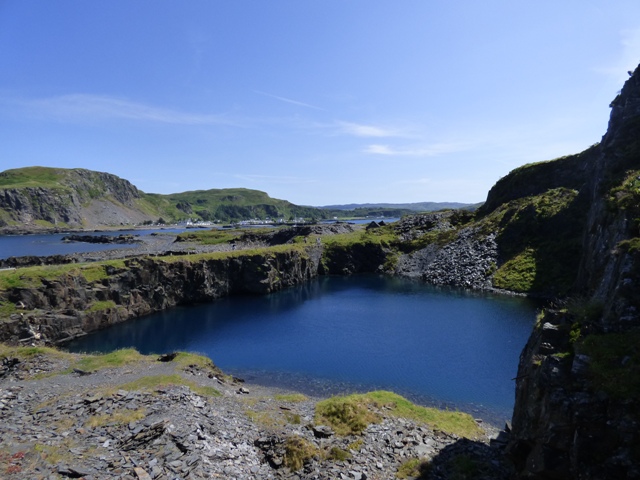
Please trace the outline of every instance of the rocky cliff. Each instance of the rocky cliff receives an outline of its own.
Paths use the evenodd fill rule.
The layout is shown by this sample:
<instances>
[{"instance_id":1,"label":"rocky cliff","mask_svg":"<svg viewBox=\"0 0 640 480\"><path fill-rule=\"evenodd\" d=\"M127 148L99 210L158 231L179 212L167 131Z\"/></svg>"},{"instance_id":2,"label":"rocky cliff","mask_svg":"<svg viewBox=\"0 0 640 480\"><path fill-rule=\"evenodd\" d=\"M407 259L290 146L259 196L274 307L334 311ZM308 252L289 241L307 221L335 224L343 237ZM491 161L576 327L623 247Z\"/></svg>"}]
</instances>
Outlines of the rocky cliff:
<instances>
[{"instance_id":1,"label":"rocky cliff","mask_svg":"<svg viewBox=\"0 0 640 480\"><path fill-rule=\"evenodd\" d=\"M225 296L241 293L264 294L301 283L317 275L320 255L315 246L307 249L293 248L254 254L249 253L229 254L220 256L137 258L96 265L71 265L53 279L38 278L38 273L28 280L22 277L19 284L7 292L7 301L20 307L6 319L0 329L0 341L12 343L40 339L55 343L123 321L179 305L206 302Z\"/></svg>"},{"instance_id":2,"label":"rocky cliff","mask_svg":"<svg viewBox=\"0 0 640 480\"><path fill-rule=\"evenodd\" d=\"M640 279L640 66L613 102L609 127L600 144L584 154L584 163L580 163L578 174L585 182L581 190L588 203L583 231L579 268L573 291L573 300L543 313L521 356L518 372L512 438L509 449L522 478L549 479L577 478L598 480L640 478Z\"/></svg>"},{"instance_id":3,"label":"rocky cliff","mask_svg":"<svg viewBox=\"0 0 640 480\"><path fill-rule=\"evenodd\" d=\"M145 206L140 191L129 182L111 174L81 169L68 170L38 167L10 170L0 173L0 227L13 226L17 228L51 227L70 228L92 228L102 225L115 225L139 223L153 218L144 211Z\"/></svg>"},{"instance_id":4,"label":"rocky cliff","mask_svg":"<svg viewBox=\"0 0 640 480\"><path fill-rule=\"evenodd\" d=\"M329 212L317 208L294 205L287 201L272 198L265 192L242 188L201 190L165 195L143 193L128 181L111 174L82 169L71 169L36 167L27 167L0 172L0 233L28 232L38 230L94 229L99 227L172 222L189 219L196 220L227 222L251 219L328 218Z\"/></svg>"}]
</instances>

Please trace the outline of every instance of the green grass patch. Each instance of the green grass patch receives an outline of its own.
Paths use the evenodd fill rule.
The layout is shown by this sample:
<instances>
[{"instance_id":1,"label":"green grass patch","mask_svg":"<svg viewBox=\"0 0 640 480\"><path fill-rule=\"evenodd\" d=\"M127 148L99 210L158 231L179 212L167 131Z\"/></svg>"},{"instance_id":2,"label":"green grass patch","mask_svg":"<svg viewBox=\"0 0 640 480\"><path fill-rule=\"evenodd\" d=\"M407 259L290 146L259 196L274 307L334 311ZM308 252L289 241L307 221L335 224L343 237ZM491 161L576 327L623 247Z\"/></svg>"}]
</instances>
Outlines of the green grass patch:
<instances>
[{"instance_id":1,"label":"green grass patch","mask_svg":"<svg viewBox=\"0 0 640 480\"><path fill-rule=\"evenodd\" d=\"M212 229L214 230L186 232L179 234L176 239L177 242L192 242L204 245L216 245L230 242L238 238L244 232L239 230L228 230Z\"/></svg>"},{"instance_id":2,"label":"green grass patch","mask_svg":"<svg viewBox=\"0 0 640 480\"><path fill-rule=\"evenodd\" d=\"M295 253L307 255L306 248L304 245L294 244L286 244L260 248L220 252L214 252L198 254L175 255L162 257L158 260L168 263L182 262L185 261L193 263L202 261L217 260L258 256L260 257L271 256L282 253Z\"/></svg>"},{"instance_id":3,"label":"green grass patch","mask_svg":"<svg viewBox=\"0 0 640 480\"><path fill-rule=\"evenodd\" d=\"M635 237L633 238L624 240L618 243L617 249L626 252L636 254L640 251L640 237Z\"/></svg>"},{"instance_id":4,"label":"green grass patch","mask_svg":"<svg viewBox=\"0 0 640 480\"><path fill-rule=\"evenodd\" d=\"M372 402L364 395L358 394L354 394L343 397L332 397L317 403L316 405L314 422L318 425L322 424L331 426L338 435L346 435L361 434L369 424L381 422L381 416L371 410Z\"/></svg>"},{"instance_id":5,"label":"green grass patch","mask_svg":"<svg viewBox=\"0 0 640 480\"><path fill-rule=\"evenodd\" d=\"M585 336L575 346L576 352L588 355L591 359L590 368L593 378L594 387L601 389L617 399L634 400L640 397L640 327L623 333L596 334Z\"/></svg>"},{"instance_id":6,"label":"green grass patch","mask_svg":"<svg viewBox=\"0 0 640 480\"><path fill-rule=\"evenodd\" d=\"M392 392L384 391L376 391L363 394L355 394L343 397L334 397L320 402L316 405L315 424L328 424L340 435L360 434L370 423L378 423L381 419L381 415L372 410L385 407L387 412L393 416L410 419L441 431L472 439L480 437L483 433L471 416L465 413L456 411L447 411L415 405L403 397Z\"/></svg>"},{"instance_id":7,"label":"green grass patch","mask_svg":"<svg viewBox=\"0 0 640 480\"><path fill-rule=\"evenodd\" d=\"M22 360L28 360L38 355L50 356L56 358L68 359L71 360L75 358L74 355L51 347L37 346L11 346L4 344L0 344L0 357L13 357Z\"/></svg>"},{"instance_id":8,"label":"green grass patch","mask_svg":"<svg viewBox=\"0 0 640 480\"><path fill-rule=\"evenodd\" d=\"M52 223L52 222L40 219L35 219L37 220L33 220L33 224L40 227L48 229L51 228L56 227L59 225Z\"/></svg>"},{"instance_id":9,"label":"green grass patch","mask_svg":"<svg viewBox=\"0 0 640 480\"><path fill-rule=\"evenodd\" d=\"M229 376L225 374L215 365L211 359L204 355L186 352L178 352L177 355L173 361L182 368L186 368L191 366L195 366L204 370L206 370L212 373L221 379L228 378Z\"/></svg>"},{"instance_id":10,"label":"green grass patch","mask_svg":"<svg viewBox=\"0 0 640 480\"><path fill-rule=\"evenodd\" d=\"M109 260L105 261L85 264L79 264L80 272L87 281L87 282L91 283L109 278L110 275L109 270L114 271L122 271L127 268L125 264L124 260Z\"/></svg>"},{"instance_id":11,"label":"green grass patch","mask_svg":"<svg viewBox=\"0 0 640 480\"><path fill-rule=\"evenodd\" d=\"M285 447L284 465L294 471L300 470L304 465L304 463L316 456L322 456L322 451L309 441L301 437L293 436L288 438Z\"/></svg>"},{"instance_id":12,"label":"green grass patch","mask_svg":"<svg viewBox=\"0 0 640 480\"><path fill-rule=\"evenodd\" d=\"M64 170L55 168L43 167L28 167L16 169L6 170L0 174L0 187L5 188L40 187L54 187L59 188L59 182Z\"/></svg>"},{"instance_id":13,"label":"green grass patch","mask_svg":"<svg viewBox=\"0 0 640 480\"><path fill-rule=\"evenodd\" d=\"M329 451L327 455L327 460L340 461L345 461L353 457L350 453L338 447L334 446Z\"/></svg>"},{"instance_id":14,"label":"green grass patch","mask_svg":"<svg viewBox=\"0 0 640 480\"><path fill-rule=\"evenodd\" d=\"M78 447L77 442L72 440L70 437L65 438L59 443L55 445L51 445L36 443L32 449L46 462L51 465L57 465L61 463L70 463L76 459L78 456L70 452L70 448ZM96 447L90 447L91 450Z\"/></svg>"},{"instance_id":15,"label":"green grass patch","mask_svg":"<svg viewBox=\"0 0 640 480\"><path fill-rule=\"evenodd\" d=\"M391 227L381 227L381 228L369 230L359 229L348 233L332 235L325 235L321 237L323 243L328 246L332 246L347 247L356 244L374 244L388 247L399 239Z\"/></svg>"},{"instance_id":16,"label":"green grass patch","mask_svg":"<svg viewBox=\"0 0 640 480\"><path fill-rule=\"evenodd\" d=\"M12 302L4 301L0 301L0 319L3 318L7 318L11 315L17 311L17 309L16 305Z\"/></svg>"},{"instance_id":17,"label":"green grass patch","mask_svg":"<svg viewBox=\"0 0 640 480\"><path fill-rule=\"evenodd\" d=\"M303 394L299 393L292 393L290 394L279 394L274 396L275 400L285 402L297 403L302 402L308 400L308 397Z\"/></svg>"},{"instance_id":18,"label":"green grass patch","mask_svg":"<svg viewBox=\"0 0 640 480\"><path fill-rule=\"evenodd\" d=\"M517 292L528 292L532 290L536 279L537 267L535 250L531 248L528 248L513 257L495 271L493 282L494 287Z\"/></svg>"},{"instance_id":19,"label":"green grass patch","mask_svg":"<svg viewBox=\"0 0 640 480\"><path fill-rule=\"evenodd\" d=\"M429 467L429 463L422 459L417 458L413 458L405 461L401 463L396 474L396 478L401 479L408 479L417 478L424 474L428 472Z\"/></svg>"},{"instance_id":20,"label":"green grass patch","mask_svg":"<svg viewBox=\"0 0 640 480\"><path fill-rule=\"evenodd\" d=\"M186 352L178 352L176 356L173 361L182 367L194 365L201 368L210 369L217 369L211 359L204 355L194 353Z\"/></svg>"},{"instance_id":21,"label":"green grass patch","mask_svg":"<svg viewBox=\"0 0 640 480\"><path fill-rule=\"evenodd\" d=\"M0 271L0 290L9 290L15 288L22 288L26 286L25 281L21 277L20 273L17 269L15 270L4 270Z\"/></svg>"},{"instance_id":22,"label":"green grass patch","mask_svg":"<svg viewBox=\"0 0 640 480\"><path fill-rule=\"evenodd\" d=\"M60 279L66 275L81 277L89 283L98 281L109 278L108 269L112 268L120 270L127 268L123 260L113 260L109 261L81 264L72 264L50 265L23 267L13 270L8 270L0 271L0 290L8 290L16 288L36 288L42 285L43 280L52 281Z\"/></svg>"},{"instance_id":23,"label":"green grass patch","mask_svg":"<svg viewBox=\"0 0 640 480\"><path fill-rule=\"evenodd\" d=\"M101 414L93 415L86 420L85 426L94 428L109 425L123 425L143 419L146 415L146 408L140 408L135 410L121 409L108 414Z\"/></svg>"},{"instance_id":24,"label":"green grass patch","mask_svg":"<svg viewBox=\"0 0 640 480\"><path fill-rule=\"evenodd\" d=\"M398 417L411 419L429 426L433 429L440 430L444 432L472 439L481 436L483 432L478 426L471 415L457 411L442 410L435 408L416 405L403 397L392 392L384 391L374 391L365 395L372 400L378 405L385 405L391 408L392 414Z\"/></svg>"},{"instance_id":25,"label":"green grass patch","mask_svg":"<svg viewBox=\"0 0 640 480\"><path fill-rule=\"evenodd\" d=\"M104 301L96 301L91 304L87 309L87 312L95 312L104 311L109 309L116 308L116 303L112 300L106 300Z\"/></svg>"},{"instance_id":26,"label":"green grass patch","mask_svg":"<svg viewBox=\"0 0 640 480\"><path fill-rule=\"evenodd\" d=\"M360 438L350 443L347 447L348 450L360 451L360 450L364 443L363 439Z\"/></svg>"},{"instance_id":27,"label":"green grass patch","mask_svg":"<svg viewBox=\"0 0 640 480\"><path fill-rule=\"evenodd\" d=\"M608 200L609 207L614 210L627 210L634 216L640 215L640 170L631 170L627 171L620 184L612 188L609 193Z\"/></svg>"},{"instance_id":28,"label":"green grass patch","mask_svg":"<svg viewBox=\"0 0 640 480\"><path fill-rule=\"evenodd\" d=\"M72 272L79 273L78 265L73 264L57 265L35 266L20 268L13 270L0 272L0 290L8 290L14 288L20 288L39 287L42 283L43 279L50 280L54 280Z\"/></svg>"},{"instance_id":29,"label":"green grass patch","mask_svg":"<svg viewBox=\"0 0 640 480\"><path fill-rule=\"evenodd\" d=\"M152 357L143 355L134 349L128 349L117 350L105 354L85 355L72 367L86 371L94 371L107 368L114 368L121 367L126 365L144 362L150 362Z\"/></svg>"},{"instance_id":30,"label":"green grass patch","mask_svg":"<svg viewBox=\"0 0 640 480\"><path fill-rule=\"evenodd\" d=\"M493 278L494 286L507 290L525 293L535 293L555 296L568 294L576 278L581 255L583 231L588 204L583 197L579 196L577 191L565 188L554 188L540 194L516 199L501 205L489 214L477 222L482 234L495 234L499 249L499 264Z\"/></svg>"},{"instance_id":31,"label":"green grass patch","mask_svg":"<svg viewBox=\"0 0 640 480\"><path fill-rule=\"evenodd\" d=\"M209 386L201 386L192 381L185 379L177 373L170 375L165 375L145 376L133 381L117 386L120 389L131 391L145 390L146 391L154 391L162 388L166 388L172 386L187 386L195 393L202 396L211 397L219 396L222 394L216 389Z\"/></svg>"},{"instance_id":32,"label":"green grass patch","mask_svg":"<svg viewBox=\"0 0 640 480\"><path fill-rule=\"evenodd\" d=\"M270 411L264 411L246 410L245 413L250 420L254 423L261 425L263 427L270 429L277 429L281 428L285 426L287 422L286 417L278 412Z\"/></svg>"}]
</instances>

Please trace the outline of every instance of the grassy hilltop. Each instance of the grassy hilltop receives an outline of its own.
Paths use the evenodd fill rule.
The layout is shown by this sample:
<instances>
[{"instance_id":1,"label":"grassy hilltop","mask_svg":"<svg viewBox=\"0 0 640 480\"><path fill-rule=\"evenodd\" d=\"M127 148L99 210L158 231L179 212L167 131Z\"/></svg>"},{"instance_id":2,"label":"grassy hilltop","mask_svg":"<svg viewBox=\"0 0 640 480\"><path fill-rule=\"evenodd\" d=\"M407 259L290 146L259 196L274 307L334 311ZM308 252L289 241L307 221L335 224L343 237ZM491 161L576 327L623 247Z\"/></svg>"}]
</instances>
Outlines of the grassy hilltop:
<instances>
[{"instance_id":1,"label":"grassy hilltop","mask_svg":"<svg viewBox=\"0 0 640 480\"><path fill-rule=\"evenodd\" d=\"M0 227L63 228L92 228L100 226L179 221L185 219L226 222L255 218L283 218L287 220L294 218L321 219L330 215L325 211L311 207L298 206L284 200L271 198L264 192L242 188L201 190L165 195L144 193L129 182L111 174L82 169L70 169L39 167L28 167L0 172Z\"/></svg>"},{"instance_id":2,"label":"grassy hilltop","mask_svg":"<svg viewBox=\"0 0 640 480\"><path fill-rule=\"evenodd\" d=\"M111 174L82 169L71 169L40 167L26 167L0 172L0 228L50 229L55 228L93 229L99 227L159 223L173 223L181 220L231 222L253 219L292 220L301 218L312 221L337 217L341 219L372 216L398 217L416 212L416 208L420 207L422 211L438 210L448 205L428 202L411 206L403 205L354 205L349 208L314 207L296 205L286 200L271 198L266 192L243 188L197 190L165 195L142 192L128 181Z\"/></svg>"}]
</instances>

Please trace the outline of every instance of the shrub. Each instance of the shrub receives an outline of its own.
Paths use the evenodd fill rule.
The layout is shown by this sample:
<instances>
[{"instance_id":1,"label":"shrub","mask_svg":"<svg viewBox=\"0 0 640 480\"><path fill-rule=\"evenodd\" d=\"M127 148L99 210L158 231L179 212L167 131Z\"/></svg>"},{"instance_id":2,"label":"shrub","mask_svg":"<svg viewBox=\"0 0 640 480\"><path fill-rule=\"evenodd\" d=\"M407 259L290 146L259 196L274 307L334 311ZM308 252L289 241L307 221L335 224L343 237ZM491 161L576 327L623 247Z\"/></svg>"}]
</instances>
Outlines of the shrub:
<instances>
[{"instance_id":1,"label":"shrub","mask_svg":"<svg viewBox=\"0 0 640 480\"><path fill-rule=\"evenodd\" d=\"M469 438L477 438L483 433L472 417L466 413L455 411L446 411L434 408L418 406L403 397L392 392L384 391L375 391L364 394L355 394L343 397L333 397L318 403L316 407L315 424L329 424L339 435L360 434L369 424L380 422L381 416L373 411L384 406L391 415L403 418L408 418L445 432Z\"/></svg>"},{"instance_id":2,"label":"shrub","mask_svg":"<svg viewBox=\"0 0 640 480\"><path fill-rule=\"evenodd\" d=\"M595 334L584 337L576 346L576 351L587 355L591 358L590 369L595 387L604 391L617 398L624 399L637 399L640 395L640 331L639 327L623 333Z\"/></svg>"},{"instance_id":3,"label":"shrub","mask_svg":"<svg viewBox=\"0 0 640 480\"><path fill-rule=\"evenodd\" d=\"M374 413L370 410L371 402L363 395L352 395L344 397L333 397L317 403L316 405L315 424L327 424L331 426L337 434L341 435L360 434L371 423L377 423L381 420L380 416Z\"/></svg>"},{"instance_id":4,"label":"shrub","mask_svg":"<svg viewBox=\"0 0 640 480\"><path fill-rule=\"evenodd\" d=\"M294 436L288 438L285 448L284 465L294 471L301 469L308 460L312 459L315 455L320 455L321 451L314 445L310 442L300 437Z\"/></svg>"}]
</instances>

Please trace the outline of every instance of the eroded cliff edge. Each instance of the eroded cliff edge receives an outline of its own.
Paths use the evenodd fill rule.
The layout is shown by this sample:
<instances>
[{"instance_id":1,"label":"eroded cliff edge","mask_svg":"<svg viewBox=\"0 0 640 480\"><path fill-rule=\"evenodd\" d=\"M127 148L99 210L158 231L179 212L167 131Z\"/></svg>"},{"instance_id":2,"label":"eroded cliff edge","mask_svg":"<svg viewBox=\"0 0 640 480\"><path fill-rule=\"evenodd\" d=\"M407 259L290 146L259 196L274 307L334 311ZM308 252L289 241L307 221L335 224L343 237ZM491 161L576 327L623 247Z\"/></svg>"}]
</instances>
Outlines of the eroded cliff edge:
<instances>
[{"instance_id":1,"label":"eroded cliff edge","mask_svg":"<svg viewBox=\"0 0 640 480\"><path fill-rule=\"evenodd\" d=\"M17 306L17 310L7 318L0 329L0 341L16 344L42 339L48 343L57 343L117 323L179 305L207 302L225 296L242 293L264 294L301 283L317 275L320 258L318 250L314 247L306 249L288 248L255 254L240 252L215 258L200 258L196 255L153 257L142 257L86 264L71 263L59 266L61 270L53 279L44 279L17 277L17 284L7 292L8 304Z\"/></svg>"},{"instance_id":2,"label":"eroded cliff edge","mask_svg":"<svg viewBox=\"0 0 640 480\"><path fill-rule=\"evenodd\" d=\"M599 145L593 148L582 167L586 181L582 194L589 207L586 211L579 264L571 302L544 311L521 356L518 374L512 436L510 450L522 478L546 479L550 478L611 479L640 478L640 269L640 66L625 84L621 92L611 105L612 109L608 130Z\"/></svg>"}]
</instances>

